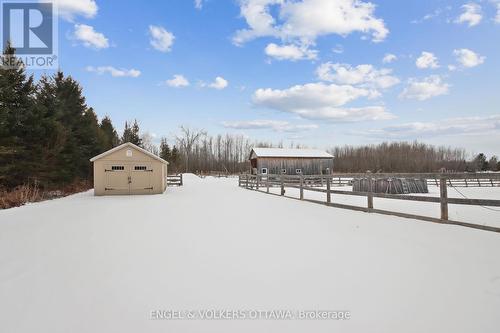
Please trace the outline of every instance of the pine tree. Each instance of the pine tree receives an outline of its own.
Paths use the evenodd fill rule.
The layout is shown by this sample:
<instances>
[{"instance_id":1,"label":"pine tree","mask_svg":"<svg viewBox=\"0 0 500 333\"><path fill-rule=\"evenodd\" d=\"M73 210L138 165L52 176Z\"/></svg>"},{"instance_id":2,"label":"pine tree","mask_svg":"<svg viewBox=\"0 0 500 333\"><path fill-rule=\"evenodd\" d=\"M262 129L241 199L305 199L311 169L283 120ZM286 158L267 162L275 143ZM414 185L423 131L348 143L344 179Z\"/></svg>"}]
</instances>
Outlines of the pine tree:
<instances>
[{"instance_id":1,"label":"pine tree","mask_svg":"<svg viewBox=\"0 0 500 333\"><path fill-rule=\"evenodd\" d=\"M132 132L131 143L132 143L138 146L142 147L142 141L140 135L140 131L139 126L137 120L134 120L134 123L131 130Z\"/></svg>"},{"instance_id":2,"label":"pine tree","mask_svg":"<svg viewBox=\"0 0 500 333\"><path fill-rule=\"evenodd\" d=\"M118 145L120 140L111 120L108 116L105 116L101 121L100 125L101 135L101 143L103 151L109 150L110 149Z\"/></svg>"},{"instance_id":3,"label":"pine tree","mask_svg":"<svg viewBox=\"0 0 500 333\"><path fill-rule=\"evenodd\" d=\"M130 142L132 134L131 132L131 128L129 126L127 120L125 123L124 130L122 136L120 140L122 144L125 143Z\"/></svg>"},{"instance_id":4,"label":"pine tree","mask_svg":"<svg viewBox=\"0 0 500 333\"><path fill-rule=\"evenodd\" d=\"M177 171L179 162L179 152L178 148L174 145L171 152L170 159L168 161L173 169L173 170Z\"/></svg>"},{"instance_id":5,"label":"pine tree","mask_svg":"<svg viewBox=\"0 0 500 333\"><path fill-rule=\"evenodd\" d=\"M0 180L0 184L8 187L12 187L27 181L33 168L32 158L30 158L30 142L26 139L34 128L29 127L28 125L38 125L33 121L34 113L34 96L35 88L33 82L33 76L27 77L23 63L15 56L15 49L8 43L4 52L4 57L14 59L15 67L8 67L0 63Z\"/></svg>"},{"instance_id":6,"label":"pine tree","mask_svg":"<svg viewBox=\"0 0 500 333\"><path fill-rule=\"evenodd\" d=\"M160 149L160 157L166 161L170 162L171 156L171 150L165 138L161 138Z\"/></svg>"},{"instance_id":7,"label":"pine tree","mask_svg":"<svg viewBox=\"0 0 500 333\"><path fill-rule=\"evenodd\" d=\"M58 133L57 148L58 152L52 174L51 181L57 184L73 182L77 179L88 179L91 174L91 166L89 159L98 153L102 151L99 140L99 127L96 115L92 109L87 106L80 85L72 77L65 77L62 72L58 72L55 76L49 79L45 84L46 93L44 95L48 98L44 101L38 101L38 103L45 103L48 108L52 110L53 115L60 127L60 133Z\"/></svg>"},{"instance_id":8,"label":"pine tree","mask_svg":"<svg viewBox=\"0 0 500 333\"><path fill-rule=\"evenodd\" d=\"M477 155L473 161L473 163L476 169L476 171L484 171L488 170L488 162L485 154L483 153L481 153Z\"/></svg>"},{"instance_id":9,"label":"pine tree","mask_svg":"<svg viewBox=\"0 0 500 333\"><path fill-rule=\"evenodd\" d=\"M139 126L137 120L134 120L134 122L131 128L127 121L125 124L125 128L121 139L121 143L124 143L129 142L134 144L138 146L142 146L142 141L140 138L140 131Z\"/></svg>"}]
</instances>

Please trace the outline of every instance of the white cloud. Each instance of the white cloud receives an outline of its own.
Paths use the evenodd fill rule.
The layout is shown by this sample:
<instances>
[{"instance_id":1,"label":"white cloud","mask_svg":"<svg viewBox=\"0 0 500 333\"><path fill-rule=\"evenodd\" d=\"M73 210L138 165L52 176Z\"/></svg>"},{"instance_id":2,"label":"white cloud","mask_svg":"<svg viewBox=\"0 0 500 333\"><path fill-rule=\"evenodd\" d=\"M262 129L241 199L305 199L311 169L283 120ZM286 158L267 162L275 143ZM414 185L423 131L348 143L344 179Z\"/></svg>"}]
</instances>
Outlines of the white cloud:
<instances>
[{"instance_id":1,"label":"white cloud","mask_svg":"<svg viewBox=\"0 0 500 333\"><path fill-rule=\"evenodd\" d=\"M486 58L485 57L480 55L469 49L456 49L458 50L454 50L454 54L456 57L458 62L464 67L470 68L478 66L484 63L484 62Z\"/></svg>"},{"instance_id":2,"label":"white cloud","mask_svg":"<svg viewBox=\"0 0 500 333\"><path fill-rule=\"evenodd\" d=\"M166 84L171 87L179 88L182 87L186 87L190 85L189 81L182 75L178 74L175 74L172 79L166 81Z\"/></svg>"},{"instance_id":3,"label":"white cloud","mask_svg":"<svg viewBox=\"0 0 500 333\"><path fill-rule=\"evenodd\" d=\"M372 93L370 90L355 87L348 85L342 85L318 83L311 83L303 85L297 85L287 89L282 90L264 89L258 89L253 96L253 103L258 106L266 107L280 111L295 114L306 119L315 119L345 121L376 120L393 118L394 117L381 106L373 106L354 108L344 108L345 104L363 97L370 97Z\"/></svg>"},{"instance_id":4,"label":"white cloud","mask_svg":"<svg viewBox=\"0 0 500 333\"><path fill-rule=\"evenodd\" d=\"M437 57L432 53L423 51L419 58L417 58L416 62L416 66L421 69L426 69L430 68L434 69L439 68L439 65Z\"/></svg>"},{"instance_id":5,"label":"white cloud","mask_svg":"<svg viewBox=\"0 0 500 333\"><path fill-rule=\"evenodd\" d=\"M94 72L100 75L107 73L111 74L111 76L116 77L131 77L135 78L141 75L141 71L134 69L118 69L112 66L101 66L99 67L87 66L86 69L89 72Z\"/></svg>"},{"instance_id":6,"label":"white cloud","mask_svg":"<svg viewBox=\"0 0 500 333\"><path fill-rule=\"evenodd\" d=\"M202 82L199 84L203 87L207 87L219 90L225 89L229 84L229 82L222 77L219 76L218 75L212 83L208 83Z\"/></svg>"},{"instance_id":7,"label":"white cloud","mask_svg":"<svg viewBox=\"0 0 500 333\"><path fill-rule=\"evenodd\" d=\"M379 89L386 89L399 83L401 81L396 77L391 75L393 70L389 69L377 69L368 64L360 65L353 67L347 64L342 64L327 62L319 66L316 71L318 78L324 81L335 82L341 84L357 85Z\"/></svg>"},{"instance_id":8,"label":"white cloud","mask_svg":"<svg viewBox=\"0 0 500 333\"><path fill-rule=\"evenodd\" d=\"M460 24L462 23L466 23L470 27L478 25L481 22L482 18L482 9L480 5L476 3L470 3L464 4L462 7L463 12L462 13L455 21L455 22Z\"/></svg>"},{"instance_id":9,"label":"white cloud","mask_svg":"<svg viewBox=\"0 0 500 333\"><path fill-rule=\"evenodd\" d=\"M273 43L269 43L265 49L265 53L269 56L274 58L278 60L290 60L294 61L306 59L317 59L317 51L313 50L309 50L307 47L294 45L290 44L291 45L286 45L280 46Z\"/></svg>"},{"instance_id":10,"label":"white cloud","mask_svg":"<svg viewBox=\"0 0 500 333\"><path fill-rule=\"evenodd\" d=\"M342 45L338 44L333 48L332 47L332 52L337 54L341 54L344 53L344 47Z\"/></svg>"},{"instance_id":11,"label":"white cloud","mask_svg":"<svg viewBox=\"0 0 500 333\"><path fill-rule=\"evenodd\" d=\"M444 82L440 76L436 75L432 75L421 80L414 79L410 79L407 86L401 94L399 98L412 99L416 99L422 101L438 96L448 94L449 92L450 85Z\"/></svg>"},{"instance_id":12,"label":"white cloud","mask_svg":"<svg viewBox=\"0 0 500 333\"><path fill-rule=\"evenodd\" d=\"M53 3L58 6L58 12L61 17L69 21L73 21L76 16L82 16L86 18L93 18L97 14L98 8L97 3L93 0L52 0ZM41 0L39 2L45 2L47 1Z\"/></svg>"},{"instance_id":13,"label":"white cloud","mask_svg":"<svg viewBox=\"0 0 500 333\"><path fill-rule=\"evenodd\" d=\"M149 25L149 31L151 39L150 38L150 43L153 47L155 49L162 52L170 52L175 38L175 36L164 28L160 26Z\"/></svg>"},{"instance_id":14,"label":"white cloud","mask_svg":"<svg viewBox=\"0 0 500 333\"><path fill-rule=\"evenodd\" d=\"M497 13L495 19L494 18L495 23L500 24L500 2L496 5L497 7Z\"/></svg>"},{"instance_id":15,"label":"white cloud","mask_svg":"<svg viewBox=\"0 0 500 333\"><path fill-rule=\"evenodd\" d=\"M435 136L458 135L470 135L477 134L484 135L487 133L500 133L500 115L494 115L483 117L469 117L445 119L434 122L418 122L406 123L387 127L380 129L369 130L357 134L362 134L375 137L397 139L420 138L424 136L430 137Z\"/></svg>"},{"instance_id":16,"label":"white cloud","mask_svg":"<svg viewBox=\"0 0 500 333\"><path fill-rule=\"evenodd\" d=\"M371 35L374 42L379 42L385 39L389 32L382 19L375 17L375 4L358 0L309 0L295 1L273 0L239 0L241 16L246 20L248 28L237 31L233 39L234 43L238 45L259 37L274 37L289 41L297 41L306 46L314 44L317 37L332 34L346 36L354 32L359 32Z\"/></svg>"},{"instance_id":17,"label":"white cloud","mask_svg":"<svg viewBox=\"0 0 500 333\"><path fill-rule=\"evenodd\" d=\"M84 46L91 48L100 49L109 47L109 42L107 38L101 33L95 31L93 27L88 25L82 24L75 24L74 29L73 38L83 43Z\"/></svg>"},{"instance_id":18,"label":"white cloud","mask_svg":"<svg viewBox=\"0 0 500 333\"><path fill-rule=\"evenodd\" d=\"M442 13L444 11L440 8L434 10L434 12L427 14L420 19L413 20L411 23L416 24L422 23L429 20L439 17Z\"/></svg>"},{"instance_id":19,"label":"white cloud","mask_svg":"<svg viewBox=\"0 0 500 333\"><path fill-rule=\"evenodd\" d=\"M399 59L398 58L396 55L388 53L389 54L385 54L384 58L383 56L382 62L386 64L391 63Z\"/></svg>"},{"instance_id":20,"label":"white cloud","mask_svg":"<svg viewBox=\"0 0 500 333\"><path fill-rule=\"evenodd\" d=\"M203 6L203 0L194 0L194 4L196 9L201 10Z\"/></svg>"},{"instance_id":21,"label":"white cloud","mask_svg":"<svg viewBox=\"0 0 500 333\"><path fill-rule=\"evenodd\" d=\"M244 130L254 130L269 129L278 132L299 132L313 130L319 128L319 126L315 124L291 124L287 121L269 120L253 120L249 121L238 121L228 122L230 121L223 122L223 126L227 128L237 129Z\"/></svg>"}]
</instances>

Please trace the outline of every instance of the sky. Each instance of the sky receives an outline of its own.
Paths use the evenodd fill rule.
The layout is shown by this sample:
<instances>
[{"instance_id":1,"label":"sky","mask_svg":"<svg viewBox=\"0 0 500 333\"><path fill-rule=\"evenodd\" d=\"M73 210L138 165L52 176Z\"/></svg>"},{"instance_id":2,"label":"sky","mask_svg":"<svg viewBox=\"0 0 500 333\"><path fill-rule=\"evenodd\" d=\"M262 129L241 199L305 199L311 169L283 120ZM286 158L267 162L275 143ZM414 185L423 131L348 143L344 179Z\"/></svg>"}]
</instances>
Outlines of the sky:
<instances>
[{"instance_id":1,"label":"sky","mask_svg":"<svg viewBox=\"0 0 500 333\"><path fill-rule=\"evenodd\" d=\"M100 118L109 115L120 131L126 120L138 119L143 131L148 131L158 140L162 135L172 140L180 125L203 129L211 134L236 133L257 140L299 144L322 149L342 145L365 145L384 141L417 140L432 144L466 148L471 153L500 154L500 0L453 1L439 0L372 0L190 0L148 1L106 0L59 0L59 68L80 82L88 103Z\"/></svg>"}]
</instances>

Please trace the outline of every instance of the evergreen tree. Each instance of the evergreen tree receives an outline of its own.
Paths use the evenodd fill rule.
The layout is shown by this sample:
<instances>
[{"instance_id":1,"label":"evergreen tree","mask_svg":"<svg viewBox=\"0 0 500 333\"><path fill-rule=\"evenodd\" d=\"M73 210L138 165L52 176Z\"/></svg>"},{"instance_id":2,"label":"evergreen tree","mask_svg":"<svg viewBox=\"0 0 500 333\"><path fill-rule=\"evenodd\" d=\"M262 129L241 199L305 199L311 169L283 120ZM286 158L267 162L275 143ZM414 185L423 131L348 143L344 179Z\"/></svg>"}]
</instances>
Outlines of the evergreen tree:
<instances>
[{"instance_id":1,"label":"evergreen tree","mask_svg":"<svg viewBox=\"0 0 500 333\"><path fill-rule=\"evenodd\" d=\"M139 126L137 120L134 120L134 123L131 130L132 134L131 140L130 142L138 146L142 147L142 141L141 139Z\"/></svg>"},{"instance_id":2,"label":"evergreen tree","mask_svg":"<svg viewBox=\"0 0 500 333\"><path fill-rule=\"evenodd\" d=\"M477 155L473 161L473 163L476 169L476 171L484 171L488 170L488 162L485 154L481 153Z\"/></svg>"},{"instance_id":3,"label":"evergreen tree","mask_svg":"<svg viewBox=\"0 0 500 333\"><path fill-rule=\"evenodd\" d=\"M52 169L51 181L57 184L68 183L78 179L88 179L91 174L89 159L103 150L99 140L99 125L94 111L87 106L80 85L70 77L65 77L61 71L49 79L42 80L37 102L49 110L52 117L57 121L59 130L55 137L56 141L55 146L57 153Z\"/></svg>"},{"instance_id":4,"label":"evergreen tree","mask_svg":"<svg viewBox=\"0 0 500 333\"><path fill-rule=\"evenodd\" d=\"M142 145L142 141L140 137L140 131L139 126L137 120L134 120L134 122L132 126L129 125L127 121L125 124L125 128L121 139L121 143L124 143L129 142L141 147Z\"/></svg>"},{"instance_id":5,"label":"evergreen tree","mask_svg":"<svg viewBox=\"0 0 500 333\"><path fill-rule=\"evenodd\" d=\"M127 121L126 120L124 130L121 138L120 141L122 144L128 142L130 142L132 134L131 132L131 128L129 126Z\"/></svg>"},{"instance_id":6,"label":"evergreen tree","mask_svg":"<svg viewBox=\"0 0 500 333\"><path fill-rule=\"evenodd\" d=\"M110 149L118 145L120 140L111 120L108 116L107 116L102 119L102 120L100 124L101 136L102 147L103 151L109 150Z\"/></svg>"},{"instance_id":7,"label":"evergreen tree","mask_svg":"<svg viewBox=\"0 0 500 333\"><path fill-rule=\"evenodd\" d=\"M165 138L161 138L160 149L160 157L165 160L169 162L170 162L171 156L171 150Z\"/></svg>"},{"instance_id":8,"label":"evergreen tree","mask_svg":"<svg viewBox=\"0 0 500 333\"><path fill-rule=\"evenodd\" d=\"M170 160L168 160L168 161L173 169L173 170L177 171L179 162L179 158L180 156L178 148L174 145L171 152L170 156Z\"/></svg>"},{"instance_id":9,"label":"evergreen tree","mask_svg":"<svg viewBox=\"0 0 500 333\"><path fill-rule=\"evenodd\" d=\"M488 166L490 171L500 171L500 170L498 170L499 163L498 158L497 156L492 156L488 162Z\"/></svg>"},{"instance_id":10,"label":"evergreen tree","mask_svg":"<svg viewBox=\"0 0 500 333\"><path fill-rule=\"evenodd\" d=\"M0 63L0 184L9 187L15 186L27 181L33 168L33 160L30 154L32 148L30 140L25 140L38 125L34 119L34 97L35 87L33 83L33 77L26 75L25 68L21 61L15 56L15 49L8 43L4 52L4 58L14 60L8 62L16 66L6 66Z\"/></svg>"}]
</instances>

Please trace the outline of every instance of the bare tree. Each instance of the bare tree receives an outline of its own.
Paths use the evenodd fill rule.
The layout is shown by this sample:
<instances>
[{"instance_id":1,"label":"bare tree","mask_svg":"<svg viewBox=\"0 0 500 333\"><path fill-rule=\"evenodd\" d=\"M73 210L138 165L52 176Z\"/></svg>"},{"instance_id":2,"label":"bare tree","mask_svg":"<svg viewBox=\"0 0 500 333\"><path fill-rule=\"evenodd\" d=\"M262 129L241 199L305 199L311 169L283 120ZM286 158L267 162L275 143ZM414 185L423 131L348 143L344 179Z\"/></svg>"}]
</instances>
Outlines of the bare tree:
<instances>
[{"instance_id":1,"label":"bare tree","mask_svg":"<svg viewBox=\"0 0 500 333\"><path fill-rule=\"evenodd\" d=\"M180 126L181 135L176 137L177 142L180 147L184 152L185 156L185 162L186 172L190 171L189 170L189 159L192 152L193 148L197 143L201 137L206 135L206 132L203 130L192 129L188 127L184 126Z\"/></svg>"},{"instance_id":2,"label":"bare tree","mask_svg":"<svg viewBox=\"0 0 500 333\"><path fill-rule=\"evenodd\" d=\"M159 153L159 150L157 146L153 143L153 137L149 132L145 132L141 137L142 147L146 150L156 155L160 154Z\"/></svg>"}]
</instances>

